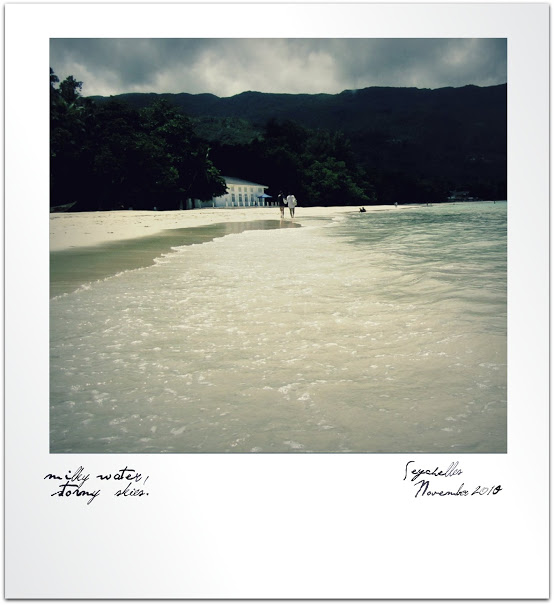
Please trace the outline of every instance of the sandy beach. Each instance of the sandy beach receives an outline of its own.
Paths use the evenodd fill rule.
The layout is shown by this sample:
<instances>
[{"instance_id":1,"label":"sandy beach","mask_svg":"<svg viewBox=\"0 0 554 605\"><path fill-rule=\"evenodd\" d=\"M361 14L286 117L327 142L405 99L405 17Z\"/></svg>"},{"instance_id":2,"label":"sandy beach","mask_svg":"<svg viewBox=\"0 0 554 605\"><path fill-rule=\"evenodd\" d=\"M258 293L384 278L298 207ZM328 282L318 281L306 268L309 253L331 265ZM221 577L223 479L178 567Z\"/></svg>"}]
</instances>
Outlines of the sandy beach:
<instances>
[{"instance_id":1,"label":"sandy beach","mask_svg":"<svg viewBox=\"0 0 554 605\"><path fill-rule=\"evenodd\" d=\"M67 247L50 252L50 352L51 452L74 453L373 452L506 452L506 204L485 203L414 207L375 207L360 215L357 207L300 209L298 218L279 220L279 209L198 210L171 213L127 212L52 215L56 245Z\"/></svg>"},{"instance_id":2,"label":"sandy beach","mask_svg":"<svg viewBox=\"0 0 554 605\"><path fill-rule=\"evenodd\" d=\"M249 207L251 208L209 208L181 211L158 212L154 211L114 211L75 213L54 213L50 215L50 251L57 251L85 247L155 235L170 229L180 229L224 223L279 219L279 209L275 207L267 208ZM359 212L358 207L350 206L342 207L298 207L293 221L301 225L304 218L330 218L342 213ZM367 207L367 212L375 212L392 209L393 206ZM291 221L288 210L285 209L285 221Z\"/></svg>"}]
</instances>

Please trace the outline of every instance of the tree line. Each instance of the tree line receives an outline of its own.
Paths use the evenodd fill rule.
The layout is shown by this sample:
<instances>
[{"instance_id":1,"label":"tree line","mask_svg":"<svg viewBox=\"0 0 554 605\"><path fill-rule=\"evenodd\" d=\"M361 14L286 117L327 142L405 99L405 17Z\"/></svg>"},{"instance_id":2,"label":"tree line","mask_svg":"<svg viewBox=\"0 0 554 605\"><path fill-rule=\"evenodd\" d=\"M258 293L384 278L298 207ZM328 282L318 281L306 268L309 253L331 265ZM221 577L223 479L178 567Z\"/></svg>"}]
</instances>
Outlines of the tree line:
<instances>
[{"instance_id":1,"label":"tree line","mask_svg":"<svg viewBox=\"0 0 554 605\"><path fill-rule=\"evenodd\" d=\"M246 155L256 168L250 180L256 180L270 161L271 151L268 147L279 137L266 136L267 121L277 116L283 126L286 119L306 129L303 141L315 131L342 132L349 140L358 171L356 175L341 173L343 166L329 162L327 168L346 181L352 180L371 198L373 191L378 204L446 201L453 191L467 191L470 197L485 199L507 199L507 86L500 85L488 87L465 86L457 88L432 89L373 87L334 94L285 94L246 92L222 99L211 94L131 93L115 96L136 109L147 107L156 99L164 99L191 118L196 133L221 151L215 163L225 174L244 177L242 170L248 170L248 164L242 161L240 173L230 172L226 165L233 165L233 154ZM305 149L294 148L295 167L302 175L301 187L310 179L312 163L321 162L322 156L309 157ZM262 183L270 185L288 177L279 173L278 166L270 167ZM339 162L344 160L333 155L338 150L327 147L325 153ZM294 147L294 127L286 128L292 140L289 149ZM249 147L256 139L265 140L265 146ZM94 100L100 104L109 99L95 95ZM326 193L330 188L322 186L318 193Z\"/></svg>"},{"instance_id":2,"label":"tree line","mask_svg":"<svg viewBox=\"0 0 554 605\"><path fill-rule=\"evenodd\" d=\"M72 211L121 209L125 208L162 210L186 208L186 199L209 200L226 192L224 174L258 182L268 186L270 195L276 197L279 191L294 193L303 205L330 205L369 204L376 201L375 191L366 172L357 162L349 141L342 133L307 129L291 121L269 120L260 136L248 144L234 145L205 141L196 134L191 120L164 99L139 110L115 99L99 104L81 95L82 83L69 75L62 83L50 68L50 207L71 206Z\"/></svg>"},{"instance_id":3,"label":"tree line","mask_svg":"<svg viewBox=\"0 0 554 605\"><path fill-rule=\"evenodd\" d=\"M226 174L243 174L246 179L260 182L269 187L269 193L275 197L281 191L294 194L303 206L355 205L369 204L376 200L375 193L366 173L356 159L349 140L340 132L308 129L290 120L280 122L271 118L266 124L263 133L248 144L238 145L225 145L214 142L212 157Z\"/></svg>"},{"instance_id":4,"label":"tree line","mask_svg":"<svg viewBox=\"0 0 554 605\"><path fill-rule=\"evenodd\" d=\"M50 207L73 204L72 210L99 210L128 208L149 209L156 207L161 210L179 208L187 198L206 200L225 192L225 181L209 157L209 149L206 143L195 136L190 120L166 102L161 102L137 112L126 104L114 100L100 106L81 95L82 83L71 76L60 82L51 68L50 76Z\"/></svg>"}]
</instances>

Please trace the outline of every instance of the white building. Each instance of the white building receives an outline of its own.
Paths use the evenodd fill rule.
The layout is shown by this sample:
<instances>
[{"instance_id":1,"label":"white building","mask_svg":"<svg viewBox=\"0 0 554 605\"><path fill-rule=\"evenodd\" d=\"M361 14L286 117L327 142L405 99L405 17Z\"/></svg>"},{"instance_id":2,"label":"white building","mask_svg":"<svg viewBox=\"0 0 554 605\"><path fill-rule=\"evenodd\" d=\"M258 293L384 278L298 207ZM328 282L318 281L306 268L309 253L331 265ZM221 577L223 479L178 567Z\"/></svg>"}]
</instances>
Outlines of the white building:
<instances>
[{"instance_id":1,"label":"white building","mask_svg":"<svg viewBox=\"0 0 554 605\"><path fill-rule=\"evenodd\" d=\"M238 178L224 176L227 188L227 193L214 198L210 201L204 203L204 206L218 207L236 207L265 206L270 205L268 201L269 197L265 192L268 186Z\"/></svg>"}]
</instances>

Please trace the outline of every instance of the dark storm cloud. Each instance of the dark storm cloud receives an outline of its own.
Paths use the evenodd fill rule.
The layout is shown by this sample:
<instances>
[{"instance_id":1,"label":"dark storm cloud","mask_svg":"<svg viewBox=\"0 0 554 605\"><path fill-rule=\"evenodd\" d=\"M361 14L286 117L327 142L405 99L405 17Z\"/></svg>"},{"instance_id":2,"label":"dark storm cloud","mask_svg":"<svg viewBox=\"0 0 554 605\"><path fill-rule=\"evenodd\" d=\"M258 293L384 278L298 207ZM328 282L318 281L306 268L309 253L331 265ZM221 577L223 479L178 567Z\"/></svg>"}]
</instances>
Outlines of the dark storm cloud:
<instances>
[{"instance_id":1,"label":"dark storm cloud","mask_svg":"<svg viewBox=\"0 0 554 605\"><path fill-rule=\"evenodd\" d=\"M371 85L390 86L413 86L421 88L435 88L447 86L462 86L467 84L490 85L506 82L506 41L485 39L424 39L402 40L389 39L381 40L337 41L338 51L335 55L340 65L339 69L345 81L356 81L356 87L364 87L369 80ZM355 52L356 60L346 59L349 50Z\"/></svg>"},{"instance_id":2,"label":"dark storm cloud","mask_svg":"<svg viewBox=\"0 0 554 605\"><path fill-rule=\"evenodd\" d=\"M61 79L71 75L84 82L83 94L116 94L124 92L210 92L219 96L229 96L248 90L267 92L310 93L325 92L332 93L371 86L412 86L422 88L433 88L471 84L487 86L506 82L507 72L506 40L502 39L51 39L50 64Z\"/></svg>"}]
</instances>

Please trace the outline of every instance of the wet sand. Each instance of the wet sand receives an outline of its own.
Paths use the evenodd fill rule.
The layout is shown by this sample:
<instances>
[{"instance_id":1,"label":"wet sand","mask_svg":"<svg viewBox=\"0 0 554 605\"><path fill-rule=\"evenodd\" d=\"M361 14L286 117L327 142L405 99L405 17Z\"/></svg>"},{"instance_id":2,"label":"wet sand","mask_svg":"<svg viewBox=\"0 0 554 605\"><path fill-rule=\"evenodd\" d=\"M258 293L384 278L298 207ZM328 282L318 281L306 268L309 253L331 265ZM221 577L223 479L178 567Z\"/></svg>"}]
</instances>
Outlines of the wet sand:
<instances>
[{"instance_id":1,"label":"wet sand","mask_svg":"<svg viewBox=\"0 0 554 605\"><path fill-rule=\"evenodd\" d=\"M270 220L251 220L220 223L177 229L166 229L148 236L101 243L96 245L80 246L50 251L50 298L76 290L81 285L110 277L120 272L139 268L151 265L157 257L167 253L174 247L204 243L223 236L240 233L247 230L258 230L301 227L299 223L290 221Z\"/></svg>"},{"instance_id":2,"label":"wet sand","mask_svg":"<svg viewBox=\"0 0 554 605\"><path fill-rule=\"evenodd\" d=\"M222 223L237 223L262 220L279 220L279 209L274 207L247 207L245 208L205 208L186 211L114 211L71 213L52 213L49 220L50 246L51 251L83 247L149 236L168 230L211 225ZM297 207L294 222L304 224L306 220L318 219L330 220L344 213L359 212L357 207ZM387 209L387 207L367 208L368 213ZM284 221L291 221L286 209Z\"/></svg>"}]
</instances>

